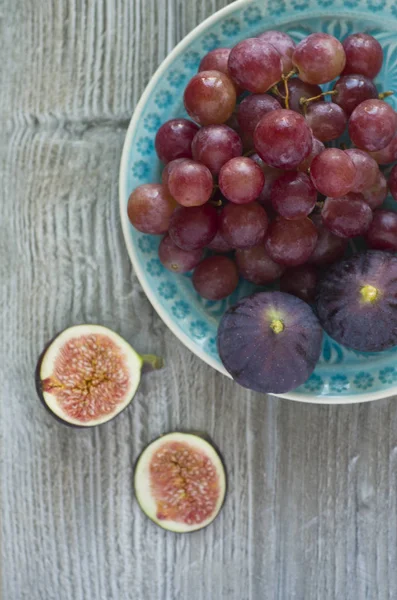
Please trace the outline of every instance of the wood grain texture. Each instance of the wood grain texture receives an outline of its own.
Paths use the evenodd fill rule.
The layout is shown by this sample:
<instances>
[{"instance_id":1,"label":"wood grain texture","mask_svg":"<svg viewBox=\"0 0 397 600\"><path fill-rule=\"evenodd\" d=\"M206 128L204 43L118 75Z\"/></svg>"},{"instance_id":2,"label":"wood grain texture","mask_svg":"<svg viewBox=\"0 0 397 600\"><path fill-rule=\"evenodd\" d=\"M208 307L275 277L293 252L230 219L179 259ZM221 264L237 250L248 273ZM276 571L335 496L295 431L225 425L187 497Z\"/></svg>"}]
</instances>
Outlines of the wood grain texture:
<instances>
[{"instance_id":1,"label":"wood grain texture","mask_svg":"<svg viewBox=\"0 0 397 600\"><path fill-rule=\"evenodd\" d=\"M149 77L178 40L207 16L228 2L223 0L0 0L0 35L2 55L0 70L0 164L2 215L0 223L1 347L1 582L4 600L334 600L394 600L397 596L397 404L395 399L357 406L315 406L268 398L244 391L199 361L167 330L146 299L129 263L119 223L117 182L120 155L128 121ZM84 321L99 322L116 329L140 350L164 355L168 368L145 379L133 405L113 422L91 432L60 427L43 409L36 398L33 375L39 351L52 335L64 327ZM176 428L207 432L221 449L228 469L229 490L225 507L212 527L186 537L164 532L143 517L134 499L132 485L133 464L142 448L157 435Z\"/></svg>"}]
</instances>

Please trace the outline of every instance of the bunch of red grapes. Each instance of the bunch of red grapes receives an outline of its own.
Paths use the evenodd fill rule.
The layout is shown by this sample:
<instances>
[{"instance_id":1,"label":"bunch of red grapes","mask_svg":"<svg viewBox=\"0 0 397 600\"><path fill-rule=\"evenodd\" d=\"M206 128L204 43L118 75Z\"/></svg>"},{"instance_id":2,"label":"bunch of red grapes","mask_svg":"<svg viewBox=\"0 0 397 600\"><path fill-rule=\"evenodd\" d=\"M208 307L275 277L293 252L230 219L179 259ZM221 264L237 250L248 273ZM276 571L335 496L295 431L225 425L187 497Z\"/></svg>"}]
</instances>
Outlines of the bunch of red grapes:
<instances>
[{"instance_id":1,"label":"bunch of red grapes","mask_svg":"<svg viewBox=\"0 0 397 600\"><path fill-rule=\"evenodd\" d=\"M233 48L218 48L208 53L201 61L199 71L189 82L184 93L185 108L192 120L174 119L163 124L157 133L155 143L158 156L165 165L161 184L145 184L138 187L129 198L128 213L131 224L143 233L164 235L159 247L159 259L166 268L178 274L193 270L193 285L199 294L210 301L225 298L235 290L240 276L257 285L265 285L280 279L280 289L312 301L319 271L344 256L349 239L362 235L370 248L397 251L397 214L381 208L389 190L397 201L397 165L392 169L388 181L379 167L397 161L397 114L384 99L392 92L379 93L373 81L382 67L383 49L376 39L365 33L350 34L343 42L326 33L313 33L297 44L284 32L268 31L255 38L243 40ZM347 129L352 147L336 142ZM336 80L331 90L324 92L320 85Z\"/></svg>"}]
</instances>

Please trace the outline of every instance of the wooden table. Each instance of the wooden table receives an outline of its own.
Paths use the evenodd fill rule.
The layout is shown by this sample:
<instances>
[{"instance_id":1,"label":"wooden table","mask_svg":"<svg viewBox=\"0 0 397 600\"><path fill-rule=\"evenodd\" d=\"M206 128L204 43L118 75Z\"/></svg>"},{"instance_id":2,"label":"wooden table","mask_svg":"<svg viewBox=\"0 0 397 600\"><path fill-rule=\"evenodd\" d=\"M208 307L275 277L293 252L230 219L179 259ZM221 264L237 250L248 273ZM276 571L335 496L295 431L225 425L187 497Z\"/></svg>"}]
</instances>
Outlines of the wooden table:
<instances>
[{"instance_id":1,"label":"wooden table","mask_svg":"<svg viewBox=\"0 0 397 600\"><path fill-rule=\"evenodd\" d=\"M0 0L1 80L0 162L2 205L0 225L1 271L1 545L2 597L6 600L393 600L397 598L397 404L395 399L353 406L312 406L248 393L201 362L170 333L150 306L132 270L122 236L118 208L118 171L122 146L130 116L150 76L177 41L211 13L228 3L224 0ZM168 368L146 379L132 406L113 422L93 430L75 430L61 426L48 415L37 400L33 374L40 350L56 331L79 322L99 322L120 331L139 350L163 354ZM217 521L206 530L186 536L163 532L142 515L134 498L132 482L133 463L145 444L161 433L176 429L206 431L220 447L228 468L229 484L226 506Z\"/></svg>"}]
</instances>

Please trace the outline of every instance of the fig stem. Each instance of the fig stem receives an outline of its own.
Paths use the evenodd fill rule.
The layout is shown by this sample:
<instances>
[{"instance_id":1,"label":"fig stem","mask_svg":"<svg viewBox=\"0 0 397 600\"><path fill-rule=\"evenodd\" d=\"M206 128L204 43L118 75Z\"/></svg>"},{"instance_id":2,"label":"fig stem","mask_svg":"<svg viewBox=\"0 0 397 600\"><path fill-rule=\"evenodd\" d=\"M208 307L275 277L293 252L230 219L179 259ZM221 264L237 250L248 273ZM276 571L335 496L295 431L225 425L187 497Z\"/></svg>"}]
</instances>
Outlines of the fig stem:
<instances>
[{"instance_id":1,"label":"fig stem","mask_svg":"<svg viewBox=\"0 0 397 600\"><path fill-rule=\"evenodd\" d=\"M379 291L373 286L369 284L368 284L364 286L363 286L360 291L363 301L367 303L373 303L377 300L379 295Z\"/></svg>"},{"instance_id":2,"label":"fig stem","mask_svg":"<svg viewBox=\"0 0 397 600\"><path fill-rule=\"evenodd\" d=\"M300 105L304 107L309 103L320 99L328 95L335 95L338 93L335 89L330 91L322 92L322 93L316 96L310 98L306 98L304 97L300 98Z\"/></svg>"},{"instance_id":3,"label":"fig stem","mask_svg":"<svg viewBox=\"0 0 397 600\"><path fill-rule=\"evenodd\" d=\"M394 93L394 91L390 90L388 91L384 91L386 92L379 93L378 98L382 100L388 97L393 95Z\"/></svg>"},{"instance_id":4,"label":"fig stem","mask_svg":"<svg viewBox=\"0 0 397 600\"><path fill-rule=\"evenodd\" d=\"M279 319L275 319L271 322L270 327L270 328L277 334L281 333L284 329L284 323Z\"/></svg>"},{"instance_id":5,"label":"fig stem","mask_svg":"<svg viewBox=\"0 0 397 600\"><path fill-rule=\"evenodd\" d=\"M163 368L164 362L162 358L155 355L145 354L141 355L142 363L142 374Z\"/></svg>"}]
</instances>

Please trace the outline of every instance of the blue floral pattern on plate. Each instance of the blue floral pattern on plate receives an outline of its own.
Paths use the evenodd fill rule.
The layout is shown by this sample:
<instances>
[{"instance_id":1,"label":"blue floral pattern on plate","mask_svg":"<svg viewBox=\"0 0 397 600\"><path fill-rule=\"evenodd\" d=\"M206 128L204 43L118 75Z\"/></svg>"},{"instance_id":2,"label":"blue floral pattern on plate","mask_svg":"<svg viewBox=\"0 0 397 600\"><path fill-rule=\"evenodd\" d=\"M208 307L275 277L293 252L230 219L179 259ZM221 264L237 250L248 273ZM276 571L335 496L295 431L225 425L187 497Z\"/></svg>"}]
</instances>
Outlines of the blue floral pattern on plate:
<instances>
[{"instance_id":1,"label":"blue floral pattern on plate","mask_svg":"<svg viewBox=\"0 0 397 600\"><path fill-rule=\"evenodd\" d=\"M359 389L365 390L370 389L373 385L374 381L374 377L368 373L366 372L359 372L355 377L353 381L354 385Z\"/></svg>"},{"instance_id":2,"label":"blue floral pattern on plate","mask_svg":"<svg viewBox=\"0 0 397 600\"><path fill-rule=\"evenodd\" d=\"M184 73L177 70L172 70L167 77L167 80L171 86L175 88L179 88L185 80L185 75Z\"/></svg>"},{"instance_id":3,"label":"blue floral pattern on plate","mask_svg":"<svg viewBox=\"0 0 397 600\"><path fill-rule=\"evenodd\" d=\"M152 138L146 136L139 139L137 143L137 149L139 153L143 156L148 156L152 154L154 148L153 147L154 142Z\"/></svg>"},{"instance_id":4,"label":"blue floral pattern on plate","mask_svg":"<svg viewBox=\"0 0 397 600\"><path fill-rule=\"evenodd\" d=\"M144 254L150 253L154 251L156 247L155 241L153 237L148 235L142 235L138 240L138 246L141 252Z\"/></svg>"},{"instance_id":5,"label":"blue floral pattern on plate","mask_svg":"<svg viewBox=\"0 0 397 600\"><path fill-rule=\"evenodd\" d=\"M146 162L142 161L138 161L133 164L132 168L132 172L135 177L141 179L146 178L149 173L149 166Z\"/></svg>"},{"instance_id":6,"label":"blue floral pattern on plate","mask_svg":"<svg viewBox=\"0 0 397 600\"><path fill-rule=\"evenodd\" d=\"M173 97L171 93L167 91L163 90L158 93L155 98L155 103L158 107L162 109L171 106L173 99Z\"/></svg>"},{"instance_id":7,"label":"blue floral pattern on plate","mask_svg":"<svg viewBox=\"0 0 397 600\"><path fill-rule=\"evenodd\" d=\"M138 116L124 151L127 165L121 179L121 211L125 217L128 196L134 188L143 183L161 181L161 166L154 149L155 134L162 123L171 118L187 116L183 107L182 90L187 80L194 75L203 56L215 47L231 47L244 38L255 36L267 29L278 29L288 32L297 42L312 32L321 30L342 38L355 31L368 31L378 38L384 48L385 62L377 82L382 90L397 88L397 10L394 0L279 0L241 0L227 7L227 14L214 19L202 30L193 34L172 58L167 68L157 76L143 103L137 109ZM129 226L123 230L131 247L130 253L149 298L156 299L159 311L185 343L217 368L222 369L216 346L217 325L225 310L240 298L252 292L254 287L243 280L231 298L218 302L209 302L199 297L194 291L190 276L176 276L165 269L158 260L157 252L159 237L145 236ZM387 394L397 383L397 348L378 354L360 353L341 346L325 335L322 355L315 371L305 384L295 391L294 399L335 401L339 398L357 400L364 394ZM397 109L396 96L387 100Z\"/></svg>"},{"instance_id":8,"label":"blue floral pattern on plate","mask_svg":"<svg viewBox=\"0 0 397 600\"><path fill-rule=\"evenodd\" d=\"M174 316L178 319L183 319L187 317L190 313L190 308L188 304L184 301L180 300L175 302L172 308L172 312Z\"/></svg>"},{"instance_id":9,"label":"blue floral pattern on plate","mask_svg":"<svg viewBox=\"0 0 397 600\"><path fill-rule=\"evenodd\" d=\"M211 33L203 37L201 45L202 45L202 49L206 52L209 52L214 49L220 46L220 40L218 36L213 33ZM203 56L203 54L200 55Z\"/></svg>"},{"instance_id":10,"label":"blue floral pattern on plate","mask_svg":"<svg viewBox=\"0 0 397 600\"><path fill-rule=\"evenodd\" d=\"M153 277L158 277L161 275L163 267L159 259L152 258L147 262L146 269L149 275Z\"/></svg>"},{"instance_id":11,"label":"blue floral pattern on plate","mask_svg":"<svg viewBox=\"0 0 397 600\"><path fill-rule=\"evenodd\" d=\"M190 328L190 332L194 339L201 340L206 336L208 332L208 328L207 324L203 321L196 321L191 323Z\"/></svg>"},{"instance_id":12,"label":"blue floral pattern on plate","mask_svg":"<svg viewBox=\"0 0 397 600\"><path fill-rule=\"evenodd\" d=\"M170 300L174 298L175 298L177 292L177 288L175 284L171 282L165 281L158 287L158 292L161 297L166 300Z\"/></svg>"},{"instance_id":13,"label":"blue floral pattern on plate","mask_svg":"<svg viewBox=\"0 0 397 600\"><path fill-rule=\"evenodd\" d=\"M254 25L262 18L262 14L261 11L258 6L250 6L244 13L244 19L246 23L250 26Z\"/></svg>"},{"instance_id":14,"label":"blue floral pattern on plate","mask_svg":"<svg viewBox=\"0 0 397 600\"><path fill-rule=\"evenodd\" d=\"M186 53L183 60L183 64L186 69L193 70L197 70L200 63L202 56L197 52L191 51Z\"/></svg>"},{"instance_id":15,"label":"blue floral pattern on plate","mask_svg":"<svg viewBox=\"0 0 397 600\"><path fill-rule=\"evenodd\" d=\"M144 126L144 129L149 133L156 133L158 129L161 125L161 120L158 114L150 113L145 117L143 122Z\"/></svg>"}]
</instances>

